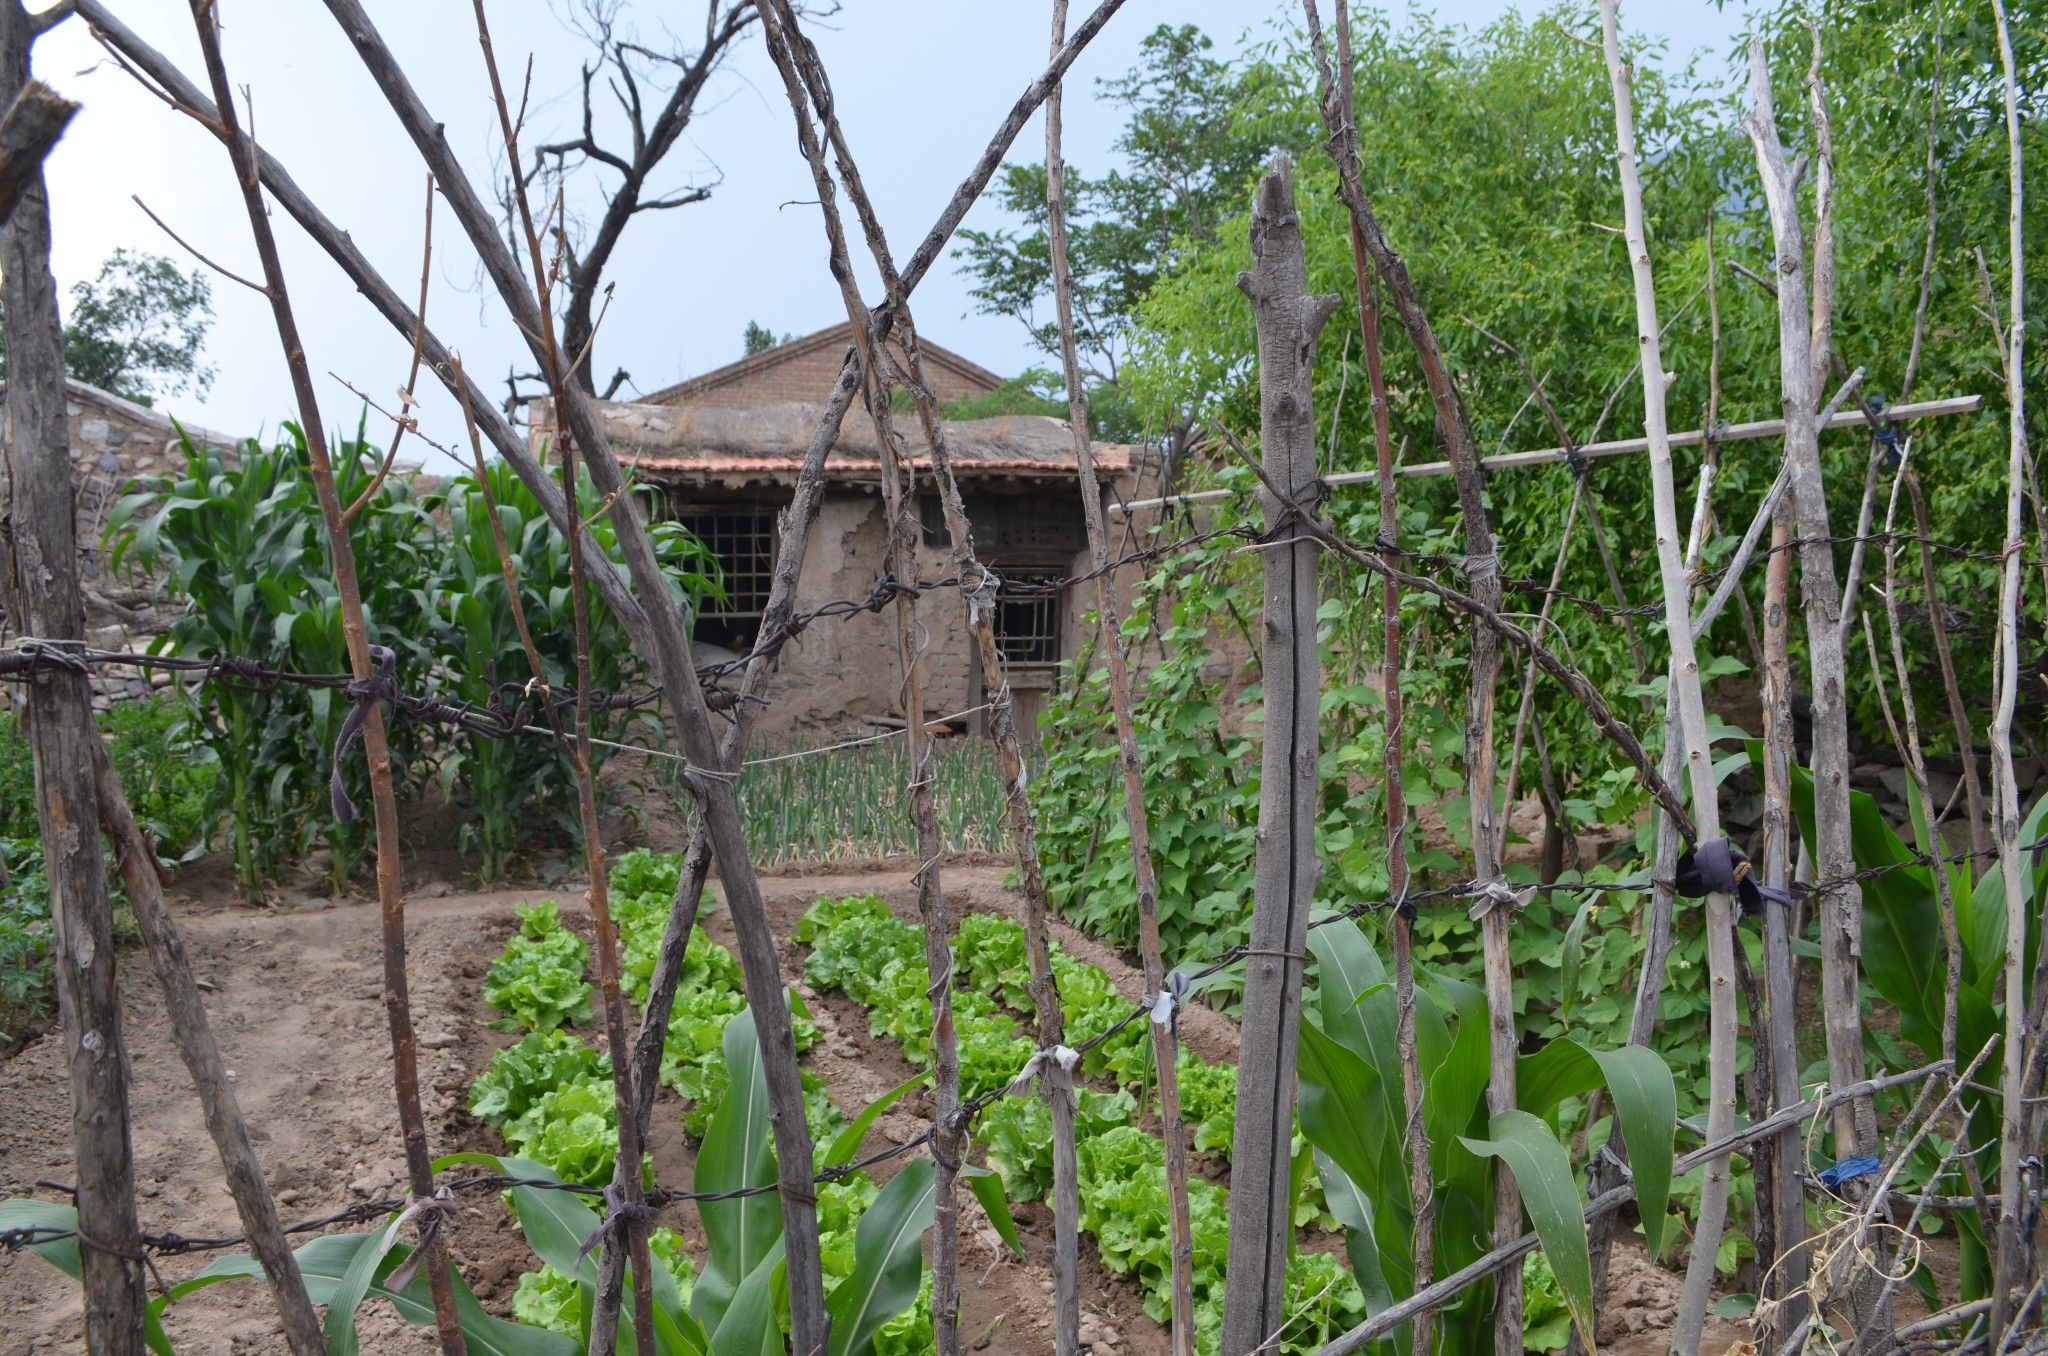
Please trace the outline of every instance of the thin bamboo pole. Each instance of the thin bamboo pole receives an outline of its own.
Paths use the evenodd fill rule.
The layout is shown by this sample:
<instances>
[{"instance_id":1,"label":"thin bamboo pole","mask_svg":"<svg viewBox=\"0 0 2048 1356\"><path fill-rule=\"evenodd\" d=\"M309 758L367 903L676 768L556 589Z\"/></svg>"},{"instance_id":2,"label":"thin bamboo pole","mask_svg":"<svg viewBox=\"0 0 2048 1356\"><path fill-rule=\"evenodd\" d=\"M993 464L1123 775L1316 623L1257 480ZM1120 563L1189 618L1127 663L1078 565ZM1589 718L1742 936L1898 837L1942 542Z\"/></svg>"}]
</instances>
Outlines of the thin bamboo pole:
<instances>
[{"instance_id":1,"label":"thin bamboo pole","mask_svg":"<svg viewBox=\"0 0 2048 1356\"><path fill-rule=\"evenodd\" d=\"M1612 89L1625 225L1634 282L1654 514L1671 660L1671 684L1691 790L1698 845L1719 840L1718 797L1690 622L1689 586L1680 545L1673 467L1665 425L1665 375L1661 360L1654 275L1649 254L1631 94L1633 70L1621 53L1617 18L1618 0L1601 0L1603 46ZM1710 1080L1705 1133L1709 1142L1726 1137L1734 1128L1737 1033L1735 1011L1732 901L1725 891L1713 890L1705 900L1710 1008ZM1726 1216L1729 1170L1726 1157L1706 1162L1686 1282L1671 1342L1675 1352L1697 1349Z\"/></svg>"},{"instance_id":2,"label":"thin bamboo pole","mask_svg":"<svg viewBox=\"0 0 2048 1356\"><path fill-rule=\"evenodd\" d=\"M1702 446L1710 440L1723 443L1779 438L1787 435L1787 421L1781 418L1732 424L1718 430L1696 429L1668 434L1668 445L1674 450ZM1884 411L1883 423L1979 413L1984 407L1984 397L1974 394L1893 406ZM1164 507L1219 502L1235 496L1232 490L1205 490L1111 505L1111 515L1119 517ZM1476 458L1476 464L1485 471L1569 462L1573 448L1553 447ZM1580 457L1597 459L1648 452L1648 443L1642 438L1587 442L1575 450ZM1420 477L1458 474L1456 460L1403 464L1394 467L1395 476ZM1840 410L1820 423L1820 431L1871 426L1870 414L1861 408ZM1326 483L1335 486L1372 482L1378 475L1376 468L1326 477Z\"/></svg>"},{"instance_id":3,"label":"thin bamboo pole","mask_svg":"<svg viewBox=\"0 0 2048 1356\"><path fill-rule=\"evenodd\" d=\"M1149 830L1135 729L1127 648L1123 638L1114 577L1106 568L1107 540L1102 494L1094 466L1088 408L1076 341L1066 218L1061 91L1055 90L1046 101L1047 228L1062 364L1085 523L1097 579L1098 640L1110 666L1111 692L1125 786L1125 807L1141 915L1149 925L1147 987L1155 986L1152 957L1157 954L1156 883L1149 847ZM1056 1352L1061 1356L1078 1353L1078 1181L1071 1092L1048 1079L1046 1089L1054 1128ZM1049 1003L1033 994L1039 1005L1041 1047L1048 1046L1059 1037L1057 996ZM1051 41L1055 50L1065 39L1067 0L1052 0ZM1174 1318L1180 1320L1180 1256L1175 1235ZM1042 928L1043 910L1035 899L1029 903ZM1036 982L1039 944L1034 942L1031 957ZM1176 1231L1184 1214L1174 1212ZM1182 1334L1175 1330L1177 1352Z\"/></svg>"},{"instance_id":4,"label":"thin bamboo pole","mask_svg":"<svg viewBox=\"0 0 2048 1356\"><path fill-rule=\"evenodd\" d=\"M1417 1007L1413 954L1414 908L1404 902L1411 881L1407 852L1408 817L1405 801L1400 586L1391 576L1383 576L1381 594L1382 630L1381 692L1384 723L1382 793L1387 840L1388 897L1397 901L1391 926L1397 1008L1396 1052L1401 1064L1412 1217L1411 1247L1412 1293L1427 1289L1435 1274L1435 1199L1431 1149L1417 1046ZM1379 538L1391 547L1399 542L1398 491L1382 350L1377 275L1356 221L1350 222L1350 240L1371 406L1379 495ZM1339 82L1346 138L1356 153L1356 109L1348 0L1334 0ZM1433 1351L1433 1312L1425 1306L1415 1314L1409 1348L1426 1356Z\"/></svg>"},{"instance_id":5,"label":"thin bamboo pole","mask_svg":"<svg viewBox=\"0 0 2048 1356\"><path fill-rule=\"evenodd\" d=\"M2011 745L2019 682L2019 618L2022 591L2023 501L2028 454L2024 409L2025 278L2022 144L2009 20L2003 0L1992 0L2000 55L2008 150L2009 200L2009 304L2004 361L2008 403L2009 443L2005 558L2001 566L1993 722L1990 739L1999 865L2008 906L2005 969L2005 1034L2000 1172L2001 1209L1989 1337L1997 1343L2025 1319L2025 1311L2012 1309L2012 1294L2029 1275L2034 1242L2022 1201L2023 1161L2032 1150L2025 1132L2028 1116L2022 1093L2029 1051L2024 1015L2027 1010L2024 952L2029 920L2017 902L2024 898L2018 791Z\"/></svg>"},{"instance_id":6,"label":"thin bamboo pole","mask_svg":"<svg viewBox=\"0 0 2048 1356\"><path fill-rule=\"evenodd\" d=\"M394 1078L412 1200L424 1209L420 1241L433 1302L437 1334L445 1356L460 1356L467 1349L456 1313L440 1210L435 1209L432 1163L418 1085L417 1045L411 1017L406 973L404 908L397 812L381 703L373 688L362 727L373 805L384 964L384 999L393 1050ZM263 202L252 143L240 127L233 106L233 90L220 49L218 12L212 0L192 0L192 12L222 131L247 210L269 300L291 378L317 496L330 541L351 669L359 683L370 683L373 667L351 543L337 492L322 420L267 210Z\"/></svg>"},{"instance_id":7,"label":"thin bamboo pole","mask_svg":"<svg viewBox=\"0 0 2048 1356\"><path fill-rule=\"evenodd\" d=\"M576 784L604 1025L612 1069L618 1141L613 1184L620 1214L606 1218L599 1256L599 1276L591 1316L590 1356L610 1356L617 1350L625 1264L630 1258L635 1278L633 1329L637 1352L654 1351L653 1292L648 1222L643 1213L642 1138L620 978L618 933L610 914L608 877L590 757L590 644L583 534L572 531L567 538L575 649L575 710L573 740L555 732ZM534 298L541 317L541 371L557 409L565 405L577 358L560 353L552 307L554 284L525 183L515 174L510 191L533 273ZM483 0L476 0L474 8L477 33L509 164L520 162L518 134L496 61ZM574 438L556 440L564 503L578 505L579 455ZM545 696L546 681L530 648L528 659ZM510 573L500 538L501 564ZM515 606L518 586L510 584Z\"/></svg>"}]
</instances>

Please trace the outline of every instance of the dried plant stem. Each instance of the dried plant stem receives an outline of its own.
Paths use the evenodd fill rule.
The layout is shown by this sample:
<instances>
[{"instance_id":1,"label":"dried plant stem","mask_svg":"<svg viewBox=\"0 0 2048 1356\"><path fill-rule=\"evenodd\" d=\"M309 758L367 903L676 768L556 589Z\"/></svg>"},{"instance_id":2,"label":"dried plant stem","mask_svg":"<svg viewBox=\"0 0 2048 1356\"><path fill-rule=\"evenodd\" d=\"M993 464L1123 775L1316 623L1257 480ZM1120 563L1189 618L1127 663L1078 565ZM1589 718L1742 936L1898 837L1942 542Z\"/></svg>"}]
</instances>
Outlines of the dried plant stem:
<instances>
[{"instance_id":1,"label":"dried plant stem","mask_svg":"<svg viewBox=\"0 0 2048 1356\"><path fill-rule=\"evenodd\" d=\"M600 1244L599 1273L591 1320L591 1356L610 1356L617 1348L625 1263L629 1255L636 1279L633 1325L637 1352L654 1350L653 1288L647 1224L634 1210L642 1199L642 1139L620 979L617 930L610 915L608 877L590 758L590 668L588 602L582 532L568 533L569 580L575 641L575 712L573 740L556 735L576 782L605 1033L612 1066L618 1141L613 1186L628 1212L622 1223L609 1220ZM524 179L514 174L510 190L532 268L535 303L539 311L542 375L559 410L565 403L575 364L559 351L552 302L555 279L547 262ZM480 47L509 164L519 164L518 132L500 77L483 1L475 0L474 13ZM574 438L557 440L564 504L578 505L578 451ZM544 694L546 681L534 651L527 656ZM510 557L500 556L509 582Z\"/></svg>"},{"instance_id":2,"label":"dried plant stem","mask_svg":"<svg viewBox=\"0 0 2048 1356\"><path fill-rule=\"evenodd\" d=\"M1690 622L1690 590L1680 545L1673 466L1666 433L1665 380L1659 345L1654 275L1648 249L1631 93L1633 71L1621 53L1617 19L1618 0L1601 0L1603 47L1612 87L1621 185L1636 304L1655 525L1671 653L1670 683L1690 786L1698 843L1719 840L1718 797ZM1726 1138L1734 1125L1737 1040L1734 986L1734 918L1730 896L1719 890L1708 893L1705 911L1709 989L1709 1090L1705 1134L1710 1141ZM1675 1352L1696 1350L1715 1272L1715 1261L1726 1216L1729 1172L1726 1157L1707 1161L1684 1290L1671 1341Z\"/></svg>"},{"instance_id":3,"label":"dried plant stem","mask_svg":"<svg viewBox=\"0 0 2048 1356\"><path fill-rule=\"evenodd\" d=\"M369 679L372 667L353 552L338 495L317 400L259 183L252 145L239 126L233 106L233 91L220 49L217 10L211 0L192 0L192 11L222 131L244 199L271 306L291 377L318 501L329 534L351 668L358 681ZM419 1096L417 1046L411 1018L405 962L404 905L396 804L381 703L370 702L363 732L373 804L384 963L384 1000L393 1051L395 1085L411 1194L417 1200L432 1198L434 1186L426 1126ZM442 1229L428 1225L422 1239L439 1340L446 1356L459 1356L466 1348L457 1318Z\"/></svg>"},{"instance_id":4,"label":"dried plant stem","mask_svg":"<svg viewBox=\"0 0 2048 1356\"><path fill-rule=\"evenodd\" d=\"M1317 73L1319 106L1346 209L1388 290L1417 354L1452 464L1463 520L1472 598L1482 609L1498 614L1502 592L1499 559L1484 498L1483 475L1469 421L1420 297L1401 258L1391 248L1364 192L1355 136L1349 126L1315 0L1304 0L1304 12ZM1475 873L1481 881L1499 875L1495 810L1496 762L1494 744L1496 685L1500 658L1495 627L1473 625L1465 729L1465 769ZM1480 920L1490 1029L1489 1112L1498 1114L1516 1107L1515 1077L1519 1040L1513 1008L1512 964L1509 954L1510 909L1502 903ZM1519 1272L1502 1275L1496 1289L1495 1342L1497 1356L1518 1356L1522 1349L1522 1298ZM1521 1205L1511 1170L1496 1168L1493 1231L1496 1244L1513 1236L1521 1226Z\"/></svg>"},{"instance_id":5,"label":"dried plant stem","mask_svg":"<svg viewBox=\"0 0 2048 1356\"><path fill-rule=\"evenodd\" d=\"M1996 838L2007 909L2007 928L2000 1187L2003 1202L1998 1227L1990 1337L1997 1342L2026 1318L2010 1308L2012 1294L2030 1273L2034 1240L2023 1222L2029 1217L2022 1200L2023 1162L2032 1151L2026 1131L2029 1115L2022 1093L2029 1053L2024 953L2029 921L2017 902L2024 898L2018 791L2011 745L2019 682L2019 619L2022 592L2023 506L2028 454L2024 409L2025 280L2022 140L2009 21L2003 0L1993 0L2002 72L2006 128L2009 146L2009 301L2004 362L2009 410L2009 449L2004 560L2000 572L1994 710L1990 741Z\"/></svg>"},{"instance_id":6,"label":"dried plant stem","mask_svg":"<svg viewBox=\"0 0 2048 1356\"><path fill-rule=\"evenodd\" d=\"M1108 558L1101 489L1094 466L1086 394L1077 350L1066 222L1061 93L1056 89L1046 102L1047 221L1052 277L1071 430L1076 454L1084 520L1095 567L1100 571ZM1110 665L1111 689L1125 788L1125 807L1141 909L1150 914L1152 950L1157 951L1156 884L1151 861L1141 766L1136 745L1128 654L1122 634L1114 576L1105 570L1097 579L1098 640ZM1078 1352L1078 1189L1071 1094L1048 1084L1054 1128L1056 1353L1068 1356ZM1067 0L1052 0L1051 41L1055 51L1064 41ZM1040 1011L1040 1045L1048 1045L1048 1015L1058 1018L1057 995L1049 1005L1034 992ZM1031 944L1034 987L1038 986L1039 943ZM1027 899L1029 909L1039 915L1039 900ZM1175 1298L1180 1294L1178 1271L1175 1278ZM1148 973L1148 987L1157 981Z\"/></svg>"},{"instance_id":7,"label":"dried plant stem","mask_svg":"<svg viewBox=\"0 0 2048 1356\"><path fill-rule=\"evenodd\" d=\"M952 1004L954 982L951 943L956 921L941 888L939 864L942 853L933 788L932 733L927 723L922 656L928 636L916 595L903 594L894 605L910 756L909 799L920 865L915 877L919 914L923 921L933 1017L935 1207L931 1247L934 1343L941 1356L956 1356L959 1350L958 1201L954 1188L960 1164L960 1071ZM917 524L915 474L892 422L891 407L900 376L872 314L856 291L847 243L837 209L837 193L810 105L815 102L852 195L851 158L837 137L829 98L808 92L794 13L773 1L760 7L766 40L789 99L800 146L817 187L834 273L840 284L866 377L866 398L883 464L882 485L888 537L887 567L895 578L916 578ZM893 313L906 347L914 347L914 331L905 308ZM872 225L870 231L892 280L896 277Z\"/></svg>"},{"instance_id":8,"label":"dried plant stem","mask_svg":"<svg viewBox=\"0 0 2048 1356\"><path fill-rule=\"evenodd\" d=\"M1431 1149L1417 1046L1417 1006L1413 953L1414 909L1397 904L1391 927L1397 1004L1396 1052L1401 1064L1412 1222L1411 1247L1412 1293L1427 1289L1435 1275L1435 1204ZM1381 590L1382 638L1381 685L1384 726L1382 793L1387 840L1388 896L1403 901L1410 883L1403 771L1405 722L1402 677L1400 584L1386 575ZM1399 542L1398 490L1391 433L1391 415L1383 365L1377 276L1356 221L1350 223L1350 240L1372 414L1379 497L1379 538L1391 548ZM1347 138L1356 143L1356 116L1349 0L1334 0L1339 83ZM1425 1306L1413 1316L1410 1349L1425 1354L1433 1351L1433 1312ZM1533 673L1525 676L1525 699L1533 680Z\"/></svg>"},{"instance_id":9,"label":"dried plant stem","mask_svg":"<svg viewBox=\"0 0 2048 1356\"><path fill-rule=\"evenodd\" d=\"M1941 601L1938 576L1935 566L1929 515L1916 473L1905 471L1905 483L1915 518L1921 581L1925 591L1929 625L1961 767L1970 849L1976 862L1987 861L1986 812L1971 718L1953 662L1947 618Z\"/></svg>"}]
</instances>

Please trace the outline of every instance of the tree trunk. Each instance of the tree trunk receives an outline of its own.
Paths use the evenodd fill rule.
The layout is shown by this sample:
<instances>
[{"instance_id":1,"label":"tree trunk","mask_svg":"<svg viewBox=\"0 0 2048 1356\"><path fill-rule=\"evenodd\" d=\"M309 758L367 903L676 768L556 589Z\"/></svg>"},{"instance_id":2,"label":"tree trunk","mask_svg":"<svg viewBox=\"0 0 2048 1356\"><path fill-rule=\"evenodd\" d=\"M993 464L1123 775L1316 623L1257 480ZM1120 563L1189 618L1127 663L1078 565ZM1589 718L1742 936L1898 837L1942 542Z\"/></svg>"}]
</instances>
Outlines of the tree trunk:
<instances>
[{"instance_id":1,"label":"tree trunk","mask_svg":"<svg viewBox=\"0 0 2048 1356\"><path fill-rule=\"evenodd\" d=\"M1284 1324L1285 1270L1292 1237L1290 1179L1303 963L1307 926L1317 880L1319 660L1316 635L1317 549L1310 537L1298 534L1265 552L1263 675L1265 700L1262 774L1250 946L1246 967L1223 1338L1222 1356L1241 1356L1258 1349ZM1261 451L1268 478L1311 513L1320 487L1311 389L1316 338L1338 299L1309 295L1291 160L1282 153L1258 186L1251 217L1252 268L1237 279L1253 306L1258 335L1261 402ZM1268 529L1286 535L1292 511L1263 493Z\"/></svg>"},{"instance_id":2,"label":"tree trunk","mask_svg":"<svg viewBox=\"0 0 2048 1356\"><path fill-rule=\"evenodd\" d=\"M50 886L51 962L68 1069L87 1349L101 1356L141 1356L148 1298L135 1203L123 1034L92 755L98 744L86 672L57 663L27 682L25 729L33 758L39 822ZM73 479L66 414L65 376L55 285L49 266L51 233L47 192L38 166L0 235L0 299L4 299L9 434L5 539L0 555L7 610L18 636L50 642L55 654L84 640L83 606L77 574ZM11 101L29 85L33 22L18 0L0 2L0 102Z\"/></svg>"}]
</instances>

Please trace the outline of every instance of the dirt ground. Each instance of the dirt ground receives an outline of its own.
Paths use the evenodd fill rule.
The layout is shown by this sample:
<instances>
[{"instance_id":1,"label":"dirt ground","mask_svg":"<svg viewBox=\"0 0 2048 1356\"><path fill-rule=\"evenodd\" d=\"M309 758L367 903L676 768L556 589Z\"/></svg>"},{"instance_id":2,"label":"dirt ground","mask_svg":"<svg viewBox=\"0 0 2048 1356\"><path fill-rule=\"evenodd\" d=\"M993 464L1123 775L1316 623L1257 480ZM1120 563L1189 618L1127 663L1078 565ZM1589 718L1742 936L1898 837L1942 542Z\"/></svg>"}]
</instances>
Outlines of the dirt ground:
<instances>
[{"instance_id":1,"label":"dirt ground","mask_svg":"<svg viewBox=\"0 0 2048 1356\"><path fill-rule=\"evenodd\" d=\"M218 881L199 874L171 899L259 1154L288 1219L320 1216L362 1200L401 1194L403 1173L381 1000L377 909L370 903L293 898L263 909L232 903ZM466 1115L467 1086L508 1037L489 1028L479 995L482 977L514 925L513 905L552 896L571 922L585 919L576 885L467 895L428 881L415 888L408 909L409 976L421 1051L421 1082L435 1152L503 1149L494 1133ZM144 1229L198 1236L239 1230L183 1067L164 1030L162 1002L143 956L129 954L122 965L135 1161ZM963 1337L975 1350L1000 1356L1049 1351L1051 1220L1041 1204L1017 1208L1027 1258L1011 1255L971 1203L962 1211ZM48 1032L0 1062L0 1196L54 1195L38 1183L70 1180L71 1155L61 1042ZM785 943L783 973L809 1003L822 1035L808 1057L842 1108L859 1108L910 1074L897 1051L869 1037L864 1014L837 994L816 994L803 985L801 949ZM81 1306L75 1285L35 1257L0 1255L0 1353L81 1351ZM169 1336L182 1353L267 1353L281 1348L267 1291L255 1283L213 1286L176 1304L165 1317ZM1624 1353L1662 1351L1680 1281L1623 1242L1601 1334L1603 1349ZM467 1199L453 1235L454 1256L489 1308L505 1313L518 1274L537 1265L496 1198ZM1083 1243L1084 1332L1098 1356L1165 1356L1166 1333L1144 1313L1136 1286L1107 1272ZM763 885L778 936L790 937L797 917L820 895L872 891L909 916L913 894L906 864L876 864L861 868L764 876ZM1022 909L999 864L949 863L944 886L958 909L1015 913ZM365 1307L362 1346L371 1353L432 1351L429 1331L405 1326L386 1307ZM695 1165L676 1116L658 1113L651 1148L661 1182L687 1184ZM1184 1014L1182 1036L1210 1060L1235 1060L1236 1028L1229 1018L1199 1007ZM1107 969L1135 999L1142 983L1124 957L1059 924L1062 945ZM869 1151L914 1137L928 1108L905 1100L870 1132ZM165 1257L158 1268L169 1284L199 1271L205 1257ZM1712 1320L1703 1350L1720 1353L1741 1335L1735 1326ZM701 1255L702 1233L687 1207L670 1218ZM704 920L716 940L733 941L723 909Z\"/></svg>"}]
</instances>

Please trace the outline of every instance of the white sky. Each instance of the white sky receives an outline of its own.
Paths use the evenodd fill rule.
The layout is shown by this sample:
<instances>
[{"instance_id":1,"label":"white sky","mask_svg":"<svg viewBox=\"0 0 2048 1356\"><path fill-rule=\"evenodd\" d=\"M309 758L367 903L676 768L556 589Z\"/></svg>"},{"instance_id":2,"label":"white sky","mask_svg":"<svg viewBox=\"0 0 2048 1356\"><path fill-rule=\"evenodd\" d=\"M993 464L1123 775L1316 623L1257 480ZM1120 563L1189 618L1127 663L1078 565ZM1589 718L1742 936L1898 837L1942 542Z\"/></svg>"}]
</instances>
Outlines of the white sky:
<instances>
[{"instance_id":1,"label":"white sky","mask_svg":"<svg viewBox=\"0 0 2048 1356\"><path fill-rule=\"evenodd\" d=\"M820 223L779 83L754 33L722 74L657 188L673 187L715 164L724 180L708 203L637 217L611 264L618 291L596 345L599 380L623 364L643 392L738 358L747 321L802 335L845 318L825 265ZM842 119L900 259L920 239L1009 106L1046 60L1048 7L1040 0L847 0L838 18L812 32L833 79ZM124 245L184 259L132 201L137 195L196 248L245 276L257 272L245 215L222 148L115 68L75 18L37 44L36 73L85 106L49 161L59 288L93 275L110 250ZM319 0L223 0L230 77L253 92L257 136L409 299L418 285L425 170ZM352 428L360 406L330 370L392 407L410 350L282 213L276 215L284 261L329 428ZM366 6L482 187L493 164L496 125L467 0L365 0ZM1198 23L1227 51L1298 10L1291 0L1129 0L1072 69L1065 122L1069 164L1099 173L1120 126L1119 110L1094 100L1096 81L1128 70L1143 36L1161 23ZM292 413L288 380L265 300L235 283L214 279L216 321L206 351L218 374L208 395L164 402L178 417L237 436L269 431ZM490 390L524 354L444 205L437 211L431 324ZM568 126L582 48L540 0L493 0L493 37L509 83L533 55L537 132ZM1019 325L977 314L949 253L915 294L921 333L1010 375L1035 361ZM1640 0L1623 13L1627 27L1666 39L1675 55L1725 46L1740 17L1705 0ZM123 19L204 88L187 0L120 0ZM422 428L452 446L460 440L459 412L423 374ZM658 18L701 24L702 0L638 0L644 33L659 38ZM1511 7L1496 0L1449 0L1433 7L1446 20L1481 24ZM1014 143L1012 160L1042 158L1043 122L1035 118ZM1001 214L982 206L967 224L992 227Z\"/></svg>"}]
</instances>

